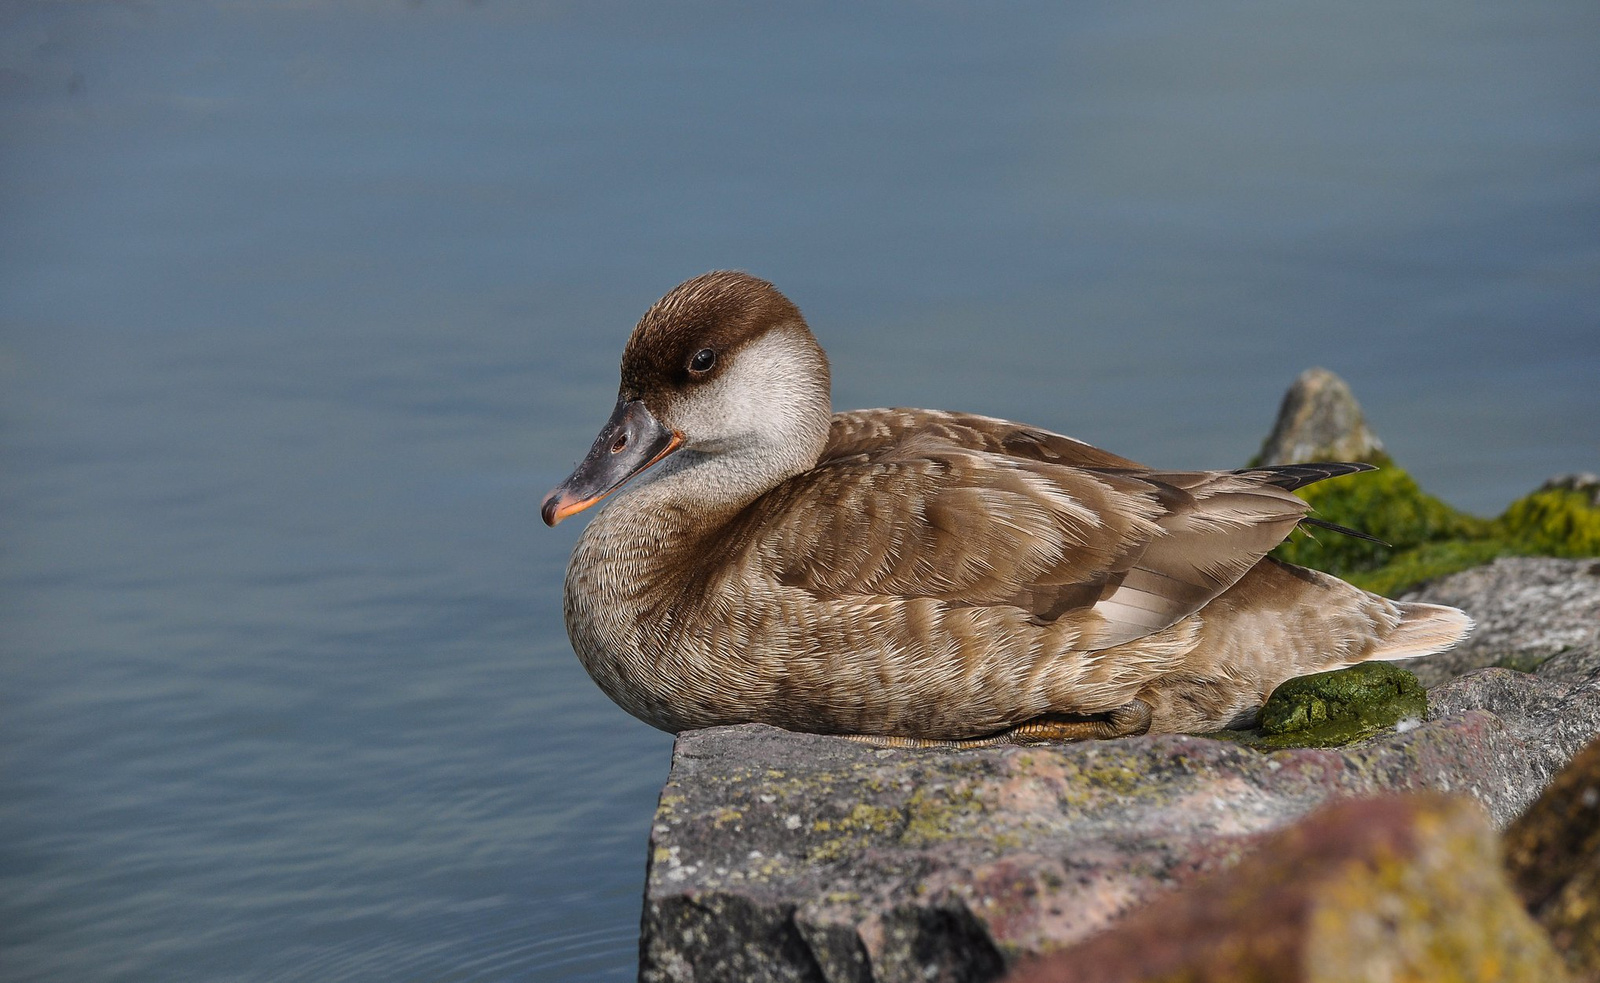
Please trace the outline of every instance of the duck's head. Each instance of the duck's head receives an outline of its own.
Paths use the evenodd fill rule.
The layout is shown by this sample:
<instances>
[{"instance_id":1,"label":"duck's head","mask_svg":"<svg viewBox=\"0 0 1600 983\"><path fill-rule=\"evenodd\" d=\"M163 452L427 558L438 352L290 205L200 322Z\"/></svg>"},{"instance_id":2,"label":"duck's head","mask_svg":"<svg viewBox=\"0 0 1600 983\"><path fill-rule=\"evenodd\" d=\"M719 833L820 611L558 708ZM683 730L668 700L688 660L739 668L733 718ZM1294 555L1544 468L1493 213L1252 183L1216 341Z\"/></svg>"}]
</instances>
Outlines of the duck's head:
<instances>
[{"instance_id":1,"label":"duck's head","mask_svg":"<svg viewBox=\"0 0 1600 983\"><path fill-rule=\"evenodd\" d=\"M657 474L695 472L704 479L693 486L695 494L708 505L749 500L779 482L814 465L826 442L831 414L829 363L796 307L767 281L739 272L717 271L685 281L652 306L635 328L622 355L620 388L615 408L587 454L570 476L543 499L541 514L548 526L592 506L638 474L654 467Z\"/></svg>"}]
</instances>

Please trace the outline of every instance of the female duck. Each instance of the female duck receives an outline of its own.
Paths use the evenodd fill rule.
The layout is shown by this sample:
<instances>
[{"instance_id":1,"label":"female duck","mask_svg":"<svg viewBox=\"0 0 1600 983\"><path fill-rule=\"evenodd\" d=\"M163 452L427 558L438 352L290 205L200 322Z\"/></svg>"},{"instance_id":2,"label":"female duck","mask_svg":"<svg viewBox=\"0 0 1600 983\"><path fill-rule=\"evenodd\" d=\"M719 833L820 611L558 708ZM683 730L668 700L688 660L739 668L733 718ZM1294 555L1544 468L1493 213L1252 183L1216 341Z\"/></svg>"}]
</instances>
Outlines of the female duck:
<instances>
[{"instance_id":1,"label":"female duck","mask_svg":"<svg viewBox=\"0 0 1600 983\"><path fill-rule=\"evenodd\" d=\"M799 730L918 745L1201 731L1248 725L1270 691L1287 678L1371 659L1402 659L1439 651L1464 637L1472 622L1452 607L1390 601L1326 575L1265 557L1308 513L1292 488L1367 467L1337 464L1197 472L1158 472L1062 435L980 416L908 408L831 413L829 363L795 306L769 283L742 273L713 271L676 287L645 314L625 346L617 405L585 459L544 501L541 515L550 526L616 493L583 533L570 560L565 586L565 619L576 653L599 686L629 713L668 731L753 721Z\"/></svg>"}]
</instances>

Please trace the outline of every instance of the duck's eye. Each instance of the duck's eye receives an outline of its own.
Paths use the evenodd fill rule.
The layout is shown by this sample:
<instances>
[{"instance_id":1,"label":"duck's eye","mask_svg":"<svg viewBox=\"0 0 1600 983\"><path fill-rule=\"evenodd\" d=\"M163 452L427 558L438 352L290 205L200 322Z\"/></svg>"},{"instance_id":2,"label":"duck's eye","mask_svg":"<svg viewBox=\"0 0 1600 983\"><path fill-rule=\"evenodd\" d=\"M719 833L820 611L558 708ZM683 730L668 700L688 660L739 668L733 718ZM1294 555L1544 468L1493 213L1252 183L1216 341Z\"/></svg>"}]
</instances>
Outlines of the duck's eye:
<instances>
[{"instance_id":1,"label":"duck's eye","mask_svg":"<svg viewBox=\"0 0 1600 983\"><path fill-rule=\"evenodd\" d=\"M716 354L714 350L707 348L699 351L689 360L689 370L696 373L703 373L709 371L714 365L716 361Z\"/></svg>"}]
</instances>

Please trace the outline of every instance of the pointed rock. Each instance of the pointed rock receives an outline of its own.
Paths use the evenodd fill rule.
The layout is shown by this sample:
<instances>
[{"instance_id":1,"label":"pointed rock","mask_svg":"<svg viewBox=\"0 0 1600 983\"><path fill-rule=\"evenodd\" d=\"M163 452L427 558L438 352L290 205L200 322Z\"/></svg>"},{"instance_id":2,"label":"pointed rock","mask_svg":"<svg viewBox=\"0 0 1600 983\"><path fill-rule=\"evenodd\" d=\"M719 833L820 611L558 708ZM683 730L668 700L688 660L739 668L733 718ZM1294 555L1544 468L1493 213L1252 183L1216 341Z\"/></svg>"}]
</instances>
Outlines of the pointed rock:
<instances>
[{"instance_id":1,"label":"pointed rock","mask_svg":"<svg viewBox=\"0 0 1600 983\"><path fill-rule=\"evenodd\" d=\"M1383 444L1367 427L1363 414L1347 383L1336 374L1321 368L1312 368L1302 372L1284 396L1273 430L1260 451L1258 464L1273 465L1331 461L1372 461L1384 456Z\"/></svg>"}]
</instances>

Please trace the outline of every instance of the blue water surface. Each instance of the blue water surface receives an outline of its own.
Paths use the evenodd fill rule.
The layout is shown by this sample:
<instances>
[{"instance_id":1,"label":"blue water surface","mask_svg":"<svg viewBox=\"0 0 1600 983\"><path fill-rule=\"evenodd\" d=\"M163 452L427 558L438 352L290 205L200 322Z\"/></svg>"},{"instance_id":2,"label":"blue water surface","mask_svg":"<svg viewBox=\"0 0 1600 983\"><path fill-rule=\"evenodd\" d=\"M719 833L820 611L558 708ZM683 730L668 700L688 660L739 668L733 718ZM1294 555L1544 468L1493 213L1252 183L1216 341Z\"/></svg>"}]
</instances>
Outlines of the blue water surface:
<instances>
[{"instance_id":1,"label":"blue water surface","mask_svg":"<svg viewBox=\"0 0 1600 983\"><path fill-rule=\"evenodd\" d=\"M1294 374L1321 364L1347 377L1394 456L1450 502L1489 515L1555 471L1600 470L1600 10L1591 0L1156 4L401 3L385 0L14 1L0 6L0 973L4 981L625 980L633 976L647 832L671 741L610 705L573 658L560 621L560 577L582 520L545 530L537 502L583 452L612 404L621 342L647 305L681 278L733 266L772 278L802 306L834 361L837 406L933 405L1023 419L1168 467L1236 466L1253 454Z\"/></svg>"}]
</instances>

